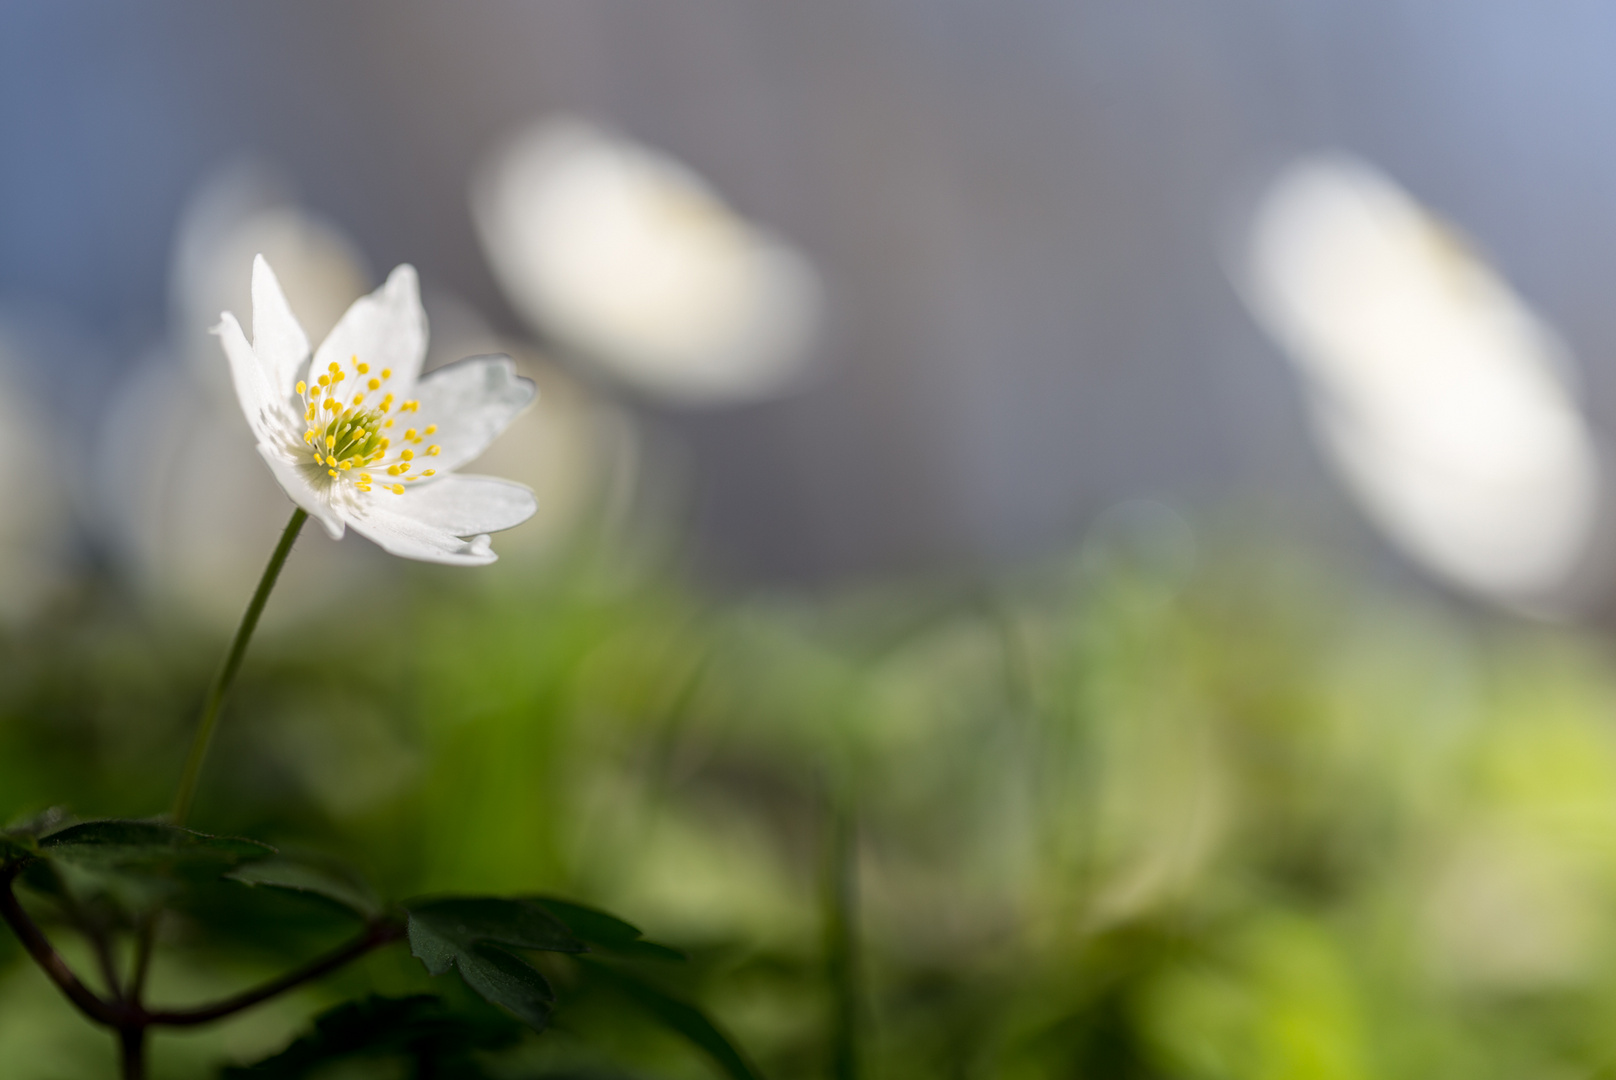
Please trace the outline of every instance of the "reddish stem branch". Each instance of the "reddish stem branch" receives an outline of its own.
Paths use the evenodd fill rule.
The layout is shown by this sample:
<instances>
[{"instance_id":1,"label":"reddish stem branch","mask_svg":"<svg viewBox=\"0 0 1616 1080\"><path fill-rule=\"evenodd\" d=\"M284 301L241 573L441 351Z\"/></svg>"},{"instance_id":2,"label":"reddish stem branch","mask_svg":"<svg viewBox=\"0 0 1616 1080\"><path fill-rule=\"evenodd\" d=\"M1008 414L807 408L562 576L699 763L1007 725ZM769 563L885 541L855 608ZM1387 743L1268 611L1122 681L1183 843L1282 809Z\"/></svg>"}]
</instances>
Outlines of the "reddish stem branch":
<instances>
[{"instance_id":1,"label":"reddish stem branch","mask_svg":"<svg viewBox=\"0 0 1616 1080\"><path fill-rule=\"evenodd\" d=\"M300 968L257 987L210 1005L183 1010L147 1010L135 1001L107 1001L95 993L70 969L17 899L11 885L22 868L19 864L0 873L0 915L11 928L30 955L78 1009L93 1021L128 1033L152 1026L195 1026L232 1015L331 972L377 948L404 938L405 926L395 920L381 919L371 922L360 936Z\"/></svg>"},{"instance_id":2,"label":"reddish stem branch","mask_svg":"<svg viewBox=\"0 0 1616 1080\"><path fill-rule=\"evenodd\" d=\"M404 925L393 921L381 920L371 924L363 934L301 968L272 980L258 987L210 1005L188 1010L164 1010L144 1012L146 1022L153 1025L176 1026L193 1026L213 1021L253 1006L337 969L377 948L401 939L406 935Z\"/></svg>"},{"instance_id":3,"label":"reddish stem branch","mask_svg":"<svg viewBox=\"0 0 1616 1080\"><path fill-rule=\"evenodd\" d=\"M89 1018L110 1027L125 1027L133 1019L128 1010L118 1004L106 1001L89 989L68 966L20 904L12 888L13 881L23 868L20 864L6 870L0 877L0 913L33 959L72 1002Z\"/></svg>"}]
</instances>

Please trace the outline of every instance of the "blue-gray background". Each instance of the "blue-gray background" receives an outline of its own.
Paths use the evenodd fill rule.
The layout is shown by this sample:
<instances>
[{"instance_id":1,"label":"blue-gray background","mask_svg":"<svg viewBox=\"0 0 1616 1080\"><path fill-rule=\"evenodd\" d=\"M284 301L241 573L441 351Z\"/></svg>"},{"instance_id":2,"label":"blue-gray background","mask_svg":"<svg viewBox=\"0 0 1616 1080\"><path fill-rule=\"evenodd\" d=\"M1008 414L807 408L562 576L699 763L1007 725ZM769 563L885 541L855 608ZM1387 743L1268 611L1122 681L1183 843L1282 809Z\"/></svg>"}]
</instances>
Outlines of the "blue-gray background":
<instances>
[{"instance_id":1,"label":"blue-gray background","mask_svg":"<svg viewBox=\"0 0 1616 1080\"><path fill-rule=\"evenodd\" d=\"M0 308L41 329L41 382L69 430L96 425L115 374L165 332L167 269L176 216L207 171L247 153L278 163L295 179L302 202L348 229L376 268L407 260L511 331L519 328L479 254L465 200L476 157L511 126L557 108L601 118L689 162L744 212L791 236L825 272L834 305L825 378L800 397L765 405L667 417L693 444L700 480L696 517L705 550L734 572L798 578L977 562L1057 547L1105 505L1138 494L1196 506L1245 500L1353 522L1313 454L1286 370L1240 309L1220 271L1219 236L1265 172L1292 153L1337 146L1370 158L1468 231L1574 346L1595 422L1611 415L1616 277L1616 7L1520 0L1001 0L566 2L111 2L0 2Z\"/></svg>"}]
</instances>

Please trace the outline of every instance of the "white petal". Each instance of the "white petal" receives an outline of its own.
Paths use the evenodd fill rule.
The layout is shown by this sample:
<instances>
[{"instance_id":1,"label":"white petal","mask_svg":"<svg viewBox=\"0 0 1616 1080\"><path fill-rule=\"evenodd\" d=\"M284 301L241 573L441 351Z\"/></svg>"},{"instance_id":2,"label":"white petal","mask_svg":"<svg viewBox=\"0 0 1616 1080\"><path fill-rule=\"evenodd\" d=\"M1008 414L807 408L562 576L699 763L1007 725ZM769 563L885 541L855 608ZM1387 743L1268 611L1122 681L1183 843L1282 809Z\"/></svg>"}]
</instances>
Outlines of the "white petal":
<instances>
[{"instance_id":1,"label":"white petal","mask_svg":"<svg viewBox=\"0 0 1616 1080\"><path fill-rule=\"evenodd\" d=\"M493 477L465 475L450 475L423 485L409 488L390 503L401 514L458 536L497 532L519 525L535 513L537 505L531 490L522 484Z\"/></svg>"},{"instance_id":2,"label":"white petal","mask_svg":"<svg viewBox=\"0 0 1616 1080\"><path fill-rule=\"evenodd\" d=\"M229 364L233 381L242 410L257 439L261 442L274 442L281 433L284 426L278 415L283 409L277 407L281 396L274 390L235 316L225 312L215 330L222 342Z\"/></svg>"},{"instance_id":3,"label":"white petal","mask_svg":"<svg viewBox=\"0 0 1616 1080\"><path fill-rule=\"evenodd\" d=\"M308 358L310 346L306 335L292 312L277 277L261 253L254 258L252 285L253 309L253 349L272 389L281 399L293 394L298 375Z\"/></svg>"},{"instance_id":4,"label":"white petal","mask_svg":"<svg viewBox=\"0 0 1616 1080\"><path fill-rule=\"evenodd\" d=\"M413 267L403 263L393 271L383 286L353 304L320 346L314 357L313 371L325 371L331 362L346 364L353 355L377 372L389 368L393 375L385 386L403 400L411 395L426 352L427 322L420 298L418 280Z\"/></svg>"},{"instance_id":5,"label":"white petal","mask_svg":"<svg viewBox=\"0 0 1616 1080\"><path fill-rule=\"evenodd\" d=\"M340 539L344 532L344 522L321 492L314 487L303 474L303 467L288 460L272 446L260 442L258 449L278 483L293 502L318 520L332 539Z\"/></svg>"},{"instance_id":6,"label":"white petal","mask_svg":"<svg viewBox=\"0 0 1616 1080\"><path fill-rule=\"evenodd\" d=\"M387 505L386 498L398 499L403 496L379 496L350 510L349 521L355 531L371 540L391 554L406 558L452 565L485 565L496 560L486 534L465 540L450 532L397 512Z\"/></svg>"},{"instance_id":7,"label":"white petal","mask_svg":"<svg viewBox=\"0 0 1616 1080\"><path fill-rule=\"evenodd\" d=\"M440 454L427 463L440 472L447 472L477 457L532 401L537 391L534 382L516 374L514 363L506 356L472 357L438 369L423 378L415 391L421 407L416 415L423 425L436 424L438 429L426 441L441 446Z\"/></svg>"}]
</instances>

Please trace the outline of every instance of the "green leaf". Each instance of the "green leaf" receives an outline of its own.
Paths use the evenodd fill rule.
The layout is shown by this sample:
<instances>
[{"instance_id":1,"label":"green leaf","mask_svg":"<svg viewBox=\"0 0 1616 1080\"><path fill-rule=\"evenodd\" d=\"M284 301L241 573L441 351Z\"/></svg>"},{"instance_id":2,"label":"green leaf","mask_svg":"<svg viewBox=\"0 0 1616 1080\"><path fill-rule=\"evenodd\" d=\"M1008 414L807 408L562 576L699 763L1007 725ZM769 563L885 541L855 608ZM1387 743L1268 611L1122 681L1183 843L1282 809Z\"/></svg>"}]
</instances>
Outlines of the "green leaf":
<instances>
[{"instance_id":1,"label":"green leaf","mask_svg":"<svg viewBox=\"0 0 1616 1080\"><path fill-rule=\"evenodd\" d=\"M382 904L367 882L349 867L334 861L304 857L273 856L241 865L223 875L228 879L251 886L265 886L314 894L338 904L366 919L381 914Z\"/></svg>"},{"instance_id":2,"label":"green leaf","mask_svg":"<svg viewBox=\"0 0 1616 1080\"><path fill-rule=\"evenodd\" d=\"M99 820L72 825L39 840L39 853L47 858L94 869L116 868L155 871L192 869L221 872L243 862L276 854L273 848L251 840L213 836L158 822L129 820Z\"/></svg>"},{"instance_id":3,"label":"green leaf","mask_svg":"<svg viewBox=\"0 0 1616 1080\"><path fill-rule=\"evenodd\" d=\"M485 1076L467 1056L472 1051L504 1048L515 1041L521 1028L497 1013L484 1017L451 1014L440 999L430 994L400 998L372 997L334 1007L316 1018L313 1030L273 1056L249 1066L223 1069L222 1080L291 1080L325 1072L325 1067L347 1059L399 1057L414 1060L416 1075L441 1075L467 1079Z\"/></svg>"},{"instance_id":4,"label":"green leaf","mask_svg":"<svg viewBox=\"0 0 1616 1080\"><path fill-rule=\"evenodd\" d=\"M506 1007L538 1030L547 1022L554 998L547 982L530 964L498 946L575 953L584 952L587 946L569 931L568 927L532 899L446 898L407 903L408 933L412 954L421 960L431 974L440 975L455 967L468 986L492 1003Z\"/></svg>"},{"instance_id":5,"label":"green leaf","mask_svg":"<svg viewBox=\"0 0 1616 1080\"><path fill-rule=\"evenodd\" d=\"M542 1031L547 1024L556 999L546 979L525 960L499 947L484 944L474 946L456 956L456 964L465 983L490 1003L504 1006L536 1031Z\"/></svg>"},{"instance_id":6,"label":"green leaf","mask_svg":"<svg viewBox=\"0 0 1616 1080\"><path fill-rule=\"evenodd\" d=\"M699 1009L626 972L599 962L585 962L586 969L593 978L614 987L648 1014L707 1053L732 1080L760 1080L760 1076L723 1032Z\"/></svg>"},{"instance_id":7,"label":"green leaf","mask_svg":"<svg viewBox=\"0 0 1616 1080\"><path fill-rule=\"evenodd\" d=\"M686 959L684 954L667 946L645 940L637 927L617 917L591 907L547 896L537 896L532 899L566 925L573 935L593 949L614 952L630 957L648 959L682 961Z\"/></svg>"}]
</instances>

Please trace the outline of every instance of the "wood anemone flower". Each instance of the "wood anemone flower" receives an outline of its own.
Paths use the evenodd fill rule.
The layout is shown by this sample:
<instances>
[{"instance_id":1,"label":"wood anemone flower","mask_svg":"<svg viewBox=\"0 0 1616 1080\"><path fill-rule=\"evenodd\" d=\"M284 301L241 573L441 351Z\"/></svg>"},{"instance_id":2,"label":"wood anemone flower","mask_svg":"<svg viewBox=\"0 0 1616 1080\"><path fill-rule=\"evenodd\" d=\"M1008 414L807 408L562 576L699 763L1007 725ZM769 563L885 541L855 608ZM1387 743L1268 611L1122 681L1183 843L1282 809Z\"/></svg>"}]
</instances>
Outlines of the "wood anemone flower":
<instances>
[{"instance_id":1,"label":"wood anemone flower","mask_svg":"<svg viewBox=\"0 0 1616 1080\"><path fill-rule=\"evenodd\" d=\"M239 400L256 438L258 449L286 494L338 540L349 526L394 556L455 565L481 565L495 561L488 534L518 525L536 512L534 496L526 486L507 480L454 472L480 454L535 397L535 384L517 375L509 356L474 356L420 376L427 343L427 326L414 267L400 264L382 287L354 303L311 357L309 343L267 261L259 255L253 269L253 339L250 345L236 317L226 311L215 329L223 343Z\"/></svg>"}]
</instances>

